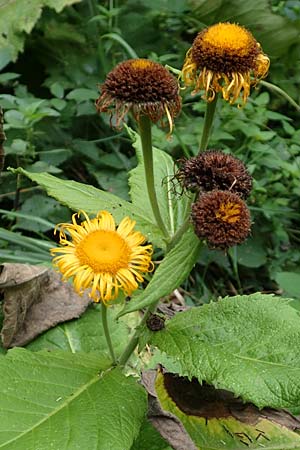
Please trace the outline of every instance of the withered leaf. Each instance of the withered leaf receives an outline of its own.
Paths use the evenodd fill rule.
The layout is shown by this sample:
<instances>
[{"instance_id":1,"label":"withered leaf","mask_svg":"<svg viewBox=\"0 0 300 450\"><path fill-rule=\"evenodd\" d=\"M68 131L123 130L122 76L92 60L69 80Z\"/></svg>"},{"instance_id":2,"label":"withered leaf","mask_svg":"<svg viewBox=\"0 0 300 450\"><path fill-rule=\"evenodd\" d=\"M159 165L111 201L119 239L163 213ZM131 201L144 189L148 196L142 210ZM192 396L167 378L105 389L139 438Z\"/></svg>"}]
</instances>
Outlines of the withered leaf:
<instances>
[{"instance_id":1,"label":"withered leaf","mask_svg":"<svg viewBox=\"0 0 300 450\"><path fill-rule=\"evenodd\" d=\"M250 403L243 403L242 400L229 391L218 389L205 383L201 385L196 379L190 380L171 373L166 373L161 367L158 372L148 371L143 374L144 384L150 396L155 399L155 412L149 411L149 419L153 425L163 436L175 450L179 450L183 448L181 443L182 439L186 439L186 434L192 441L194 445L186 444L185 450L196 449L207 450L213 448L217 449L229 448L239 450L243 448L255 449L262 447L267 449L300 448L300 421L287 411L270 408L264 408L260 410L254 405ZM170 414L179 421L184 431L180 438L180 429L177 425L177 435L174 443L171 432L167 427L164 431L164 423ZM162 411L159 415L156 411Z\"/></svg>"},{"instance_id":2,"label":"withered leaf","mask_svg":"<svg viewBox=\"0 0 300 450\"><path fill-rule=\"evenodd\" d=\"M155 391L155 385L156 371L152 370L142 372L142 382L148 393L148 419L166 441L176 450L197 450L197 448L191 439L178 418L173 414L163 409L160 404Z\"/></svg>"},{"instance_id":3,"label":"withered leaf","mask_svg":"<svg viewBox=\"0 0 300 450\"><path fill-rule=\"evenodd\" d=\"M0 267L0 292L2 292L4 299L3 311L4 315L3 328L2 326L1 335L4 348L10 348L16 346L22 346L28 343L40 334L60 323L79 317L86 309L91 300L86 293L81 297L75 292L71 284L61 280L61 276L50 268L25 264L3 263Z\"/></svg>"}]
</instances>

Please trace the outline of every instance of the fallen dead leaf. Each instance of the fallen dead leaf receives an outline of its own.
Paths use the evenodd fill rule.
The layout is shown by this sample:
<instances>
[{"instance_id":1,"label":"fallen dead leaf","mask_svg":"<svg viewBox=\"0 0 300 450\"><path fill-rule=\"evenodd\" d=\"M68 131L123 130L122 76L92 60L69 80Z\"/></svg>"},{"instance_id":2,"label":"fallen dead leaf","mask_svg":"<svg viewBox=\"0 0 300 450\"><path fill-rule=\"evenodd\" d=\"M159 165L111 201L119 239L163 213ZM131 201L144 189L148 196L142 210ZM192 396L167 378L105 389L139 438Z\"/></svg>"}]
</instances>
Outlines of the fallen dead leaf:
<instances>
[{"instance_id":1,"label":"fallen dead leaf","mask_svg":"<svg viewBox=\"0 0 300 450\"><path fill-rule=\"evenodd\" d=\"M80 317L86 309L91 301L86 293L81 297L75 292L71 284L61 280L61 276L52 269L42 266L37 266L26 264L3 263L0 267L0 291L4 295L3 306L4 319L1 334L4 349L16 346L22 346L30 342L40 334L55 326L59 323Z\"/></svg>"}]
</instances>

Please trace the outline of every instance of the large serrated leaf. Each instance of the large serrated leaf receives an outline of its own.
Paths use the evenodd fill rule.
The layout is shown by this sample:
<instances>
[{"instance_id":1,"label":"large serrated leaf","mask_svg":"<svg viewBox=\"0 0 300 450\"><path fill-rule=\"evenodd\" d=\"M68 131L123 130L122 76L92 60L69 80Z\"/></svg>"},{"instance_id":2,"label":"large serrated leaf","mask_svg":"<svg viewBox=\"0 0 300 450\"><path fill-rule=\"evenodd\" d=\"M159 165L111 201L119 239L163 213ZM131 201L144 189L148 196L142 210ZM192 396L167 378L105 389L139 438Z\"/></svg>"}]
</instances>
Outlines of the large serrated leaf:
<instances>
[{"instance_id":1,"label":"large serrated leaf","mask_svg":"<svg viewBox=\"0 0 300 450\"><path fill-rule=\"evenodd\" d=\"M261 408L267 406L278 408L297 408L300 404L300 313L290 306L288 300L258 293L247 296L228 297L218 302L191 309L177 315L169 321L164 329L152 334L151 342L181 365L181 374L191 378L196 377L200 382L204 380L218 388L226 389Z\"/></svg>"},{"instance_id":2,"label":"large serrated leaf","mask_svg":"<svg viewBox=\"0 0 300 450\"><path fill-rule=\"evenodd\" d=\"M182 283L186 279L196 262L199 256L199 252L201 247L201 243L190 227L179 242L165 257L155 272L149 284L147 285L146 289L138 294L134 295L130 302L125 307L121 314L121 315L129 313L153 304L162 297L168 295Z\"/></svg>"},{"instance_id":3,"label":"large serrated leaf","mask_svg":"<svg viewBox=\"0 0 300 450\"><path fill-rule=\"evenodd\" d=\"M172 158L167 153L156 148L153 148L154 177L155 181L155 186L160 212L164 223L171 236L172 236L184 221L190 211L191 198L189 198L185 195L179 195L174 192L174 182L172 181L176 167ZM144 214L153 224L155 221L149 199L147 195L147 189L141 144L141 140L138 134L130 130L130 136L133 141L133 147L135 148L138 161L138 166L131 171L129 180L130 188L130 195L133 203L139 205Z\"/></svg>"},{"instance_id":4,"label":"large serrated leaf","mask_svg":"<svg viewBox=\"0 0 300 450\"><path fill-rule=\"evenodd\" d=\"M136 220L138 229L153 243L159 246L164 246L160 230L144 216L143 212L136 206L114 195L89 185L86 185L75 181L63 180L47 173L32 173L20 168L13 171L22 174L26 176L43 187L49 195L55 198L61 203L75 210L83 210L90 214L95 214L100 210L107 209L115 218L118 223L127 215L132 219Z\"/></svg>"},{"instance_id":5,"label":"large serrated leaf","mask_svg":"<svg viewBox=\"0 0 300 450\"><path fill-rule=\"evenodd\" d=\"M0 27L1 31L0 38L0 54L4 54L9 55L7 62L10 60L15 61L19 51L23 50L26 33L30 33L41 14L43 8L47 6L56 10L56 12L60 12L64 7L75 3L79 3L82 0L31 0L29 3L28 0L3 0L0 4Z\"/></svg>"},{"instance_id":6,"label":"large serrated leaf","mask_svg":"<svg viewBox=\"0 0 300 450\"><path fill-rule=\"evenodd\" d=\"M145 392L132 377L126 377L118 368L107 370L108 364L104 358L82 355L74 355L63 352L43 352L33 353L23 349L16 349L9 352L7 356L0 359L0 374L1 378L0 393L1 397L0 414L0 448L7 450L51 450L79 450L83 449L94 450L129 450L138 433L145 414L147 405Z\"/></svg>"}]
</instances>

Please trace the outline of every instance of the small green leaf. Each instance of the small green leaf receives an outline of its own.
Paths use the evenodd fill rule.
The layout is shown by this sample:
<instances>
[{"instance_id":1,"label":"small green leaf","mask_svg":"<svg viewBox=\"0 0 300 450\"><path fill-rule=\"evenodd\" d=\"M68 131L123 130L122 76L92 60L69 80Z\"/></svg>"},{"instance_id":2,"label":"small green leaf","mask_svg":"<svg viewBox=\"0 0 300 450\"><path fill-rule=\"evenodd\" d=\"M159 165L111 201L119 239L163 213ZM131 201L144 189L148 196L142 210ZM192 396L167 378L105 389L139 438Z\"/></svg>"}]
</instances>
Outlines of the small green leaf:
<instances>
[{"instance_id":1,"label":"small green leaf","mask_svg":"<svg viewBox=\"0 0 300 450\"><path fill-rule=\"evenodd\" d=\"M148 306L154 303L160 298L170 294L175 289L186 279L198 259L201 243L190 227L188 230L179 242L165 257L158 267L146 289L138 294L134 295L130 302L125 307L120 315L126 314Z\"/></svg>"},{"instance_id":2,"label":"small green leaf","mask_svg":"<svg viewBox=\"0 0 300 450\"><path fill-rule=\"evenodd\" d=\"M255 235L247 239L245 243L236 247L236 250L238 263L246 267L252 268L256 268L262 266L266 264L267 258L267 252L264 247L265 247L265 243L263 238L259 235Z\"/></svg>"},{"instance_id":3,"label":"small green leaf","mask_svg":"<svg viewBox=\"0 0 300 450\"><path fill-rule=\"evenodd\" d=\"M167 443L149 422L145 420L141 427L139 435L131 449L132 450L172 450Z\"/></svg>"},{"instance_id":4,"label":"small green leaf","mask_svg":"<svg viewBox=\"0 0 300 450\"><path fill-rule=\"evenodd\" d=\"M87 449L97 450L129 450L137 436L146 411L147 404L145 390L131 377L126 377L118 368L108 370L109 364L105 357L80 354L75 355L65 352L39 352L35 353L22 349L16 349L8 352L7 356L0 358L1 385L0 390L1 397L0 414L0 447L9 450Z\"/></svg>"},{"instance_id":5,"label":"small green leaf","mask_svg":"<svg viewBox=\"0 0 300 450\"><path fill-rule=\"evenodd\" d=\"M284 290L284 294L290 296L298 298L300 298L300 273L290 272L284 271L282 272L278 272L275 277L276 282L278 283L280 287Z\"/></svg>"},{"instance_id":6,"label":"small green leaf","mask_svg":"<svg viewBox=\"0 0 300 450\"><path fill-rule=\"evenodd\" d=\"M62 99L64 95L64 90L63 86L58 82L54 82L56 83L51 84L50 88L50 92L56 97L60 99Z\"/></svg>"},{"instance_id":7,"label":"small green leaf","mask_svg":"<svg viewBox=\"0 0 300 450\"><path fill-rule=\"evenodd\" d=\"M78 88L73 90L67 94L66 98L70 100L75 100L78 102L82 102L88 100L93 100L97 99L98 95L97 91L85 88Z\"/></svg>"},{"instance_id":8,"label":"small green leaf","mask_svg":"<svg viewBox=\"0 0 300 450\"><path fill-rule=\"evenodd\" d=\"M167 322L164 329L152 334L152 343L181 365L183 376L197 377L200 382L204 380L218 388L226 389L261 408L267 406L278 408L291 408L298 407L300 403L300 313L289 305L289 300L257 293L247 296L226 297L218 302L209 304L180 313Z\"/></svg>"}]
</instances>

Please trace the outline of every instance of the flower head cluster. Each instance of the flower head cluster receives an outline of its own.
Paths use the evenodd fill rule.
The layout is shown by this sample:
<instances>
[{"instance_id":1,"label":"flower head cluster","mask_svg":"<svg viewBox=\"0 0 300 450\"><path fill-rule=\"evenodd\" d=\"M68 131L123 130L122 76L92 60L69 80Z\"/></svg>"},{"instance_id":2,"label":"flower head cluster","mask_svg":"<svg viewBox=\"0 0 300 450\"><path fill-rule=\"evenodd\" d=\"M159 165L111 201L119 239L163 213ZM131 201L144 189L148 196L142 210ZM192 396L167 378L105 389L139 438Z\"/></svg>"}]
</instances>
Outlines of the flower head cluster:
<instances>
[{"instance_id":1,"label":"flower head cluster","mask_svg":"<svg viewBox=\"0 0 300 450\"><path fill-rule=\"evenodd\" d=\"M195 87L194 92L201 90L205 91L205 97L207 101L212 101L217 93L221 92L224 99L233 105L241 95L243 103L245 103L250 93L250 87L257 84L259 80L267 75L270 63L269 59L263 52L260 45L254 38L252 34L245 28L236 24L228 23L218 23L199 32L194 41L192 46L187 53L182 71L182 75L185 85Z\"/></svg>"},{"instance_id":2,"label":"flower head cluster","mask_svg":"<svg viewBox=\"0 0 300 450\"><path fill-rule=\"evenodd\" d=\"M72 224L64 223L59 225L59 234L61 247L51 249L52 255L60 254L53 259L54 265L62 272L64 280L73 276L73 282L76 292L81 295L85 289L91 288L90 297L96 302L101 301L106 304L117 297L120 289L128 296L138 288L138 282L143 282L143 274L153 270L153 264L151 260L152 250L152 245L144 245L146 238L139 232L133 230L136 222L125 216L117 228L113 216L107 211L100 211L95 218L90 219L85 212L81 212L85 219L81 224L77 223L76 218L80 213L72 215ZM68 233L70 240L66 238Z\"/></svg>"},{"instance_id":3,"label":"flower head cluster","mask_svg":"<svg viewBox=\"0 0 300 450\"><path fill-rule=\"evenodd\" d=\"M171 131L173 126L173 119L181 111L181 98L179 95L179 85L177 80L165 67L158 63L145 59L130 59L119 64L108 74L104 83L101 87L101 95L96 101L96 107L99 112L110 112L112 116L115 113L116 127L120 127L126 115L130 110L137 120L140 115L147 115L153 123L161 122L166 115Z\"/></svg>"},{"instance_id":4,"label":"flower head cluster","mask_svg":"<svg viewBox=\"0 0 300 450\"><path fill-rule=\"evenodd\" d=\"M252 188L252 179L243 163L239 159L216 150L209 150L182 162L182 166L175 176L179 181L184 189L190 190L198 194L198 198L192 206L192 221L195 232L199 238L206 240L209 245L214 248L225 249L243 242L250 233L251 223L250 214L247 206L243 199L247 198Z\"/></svg>"},{"instance_id":5,"label":"flower head cluster","mask_svg":"<svg viewBox=\"0 0 300 450\"><path fill-rule=\"evenodd\" d=\"M252 188L252 178L248 172L243 162L237 158L217 150L209 150L199 154L198 156L187 159L181 161L181 167L175 176L179 181L184 189L194 192L205 192L217 189L220 190L228 190L239 195L241 198L247 198Z\"/></svg>"}]
</instances>

